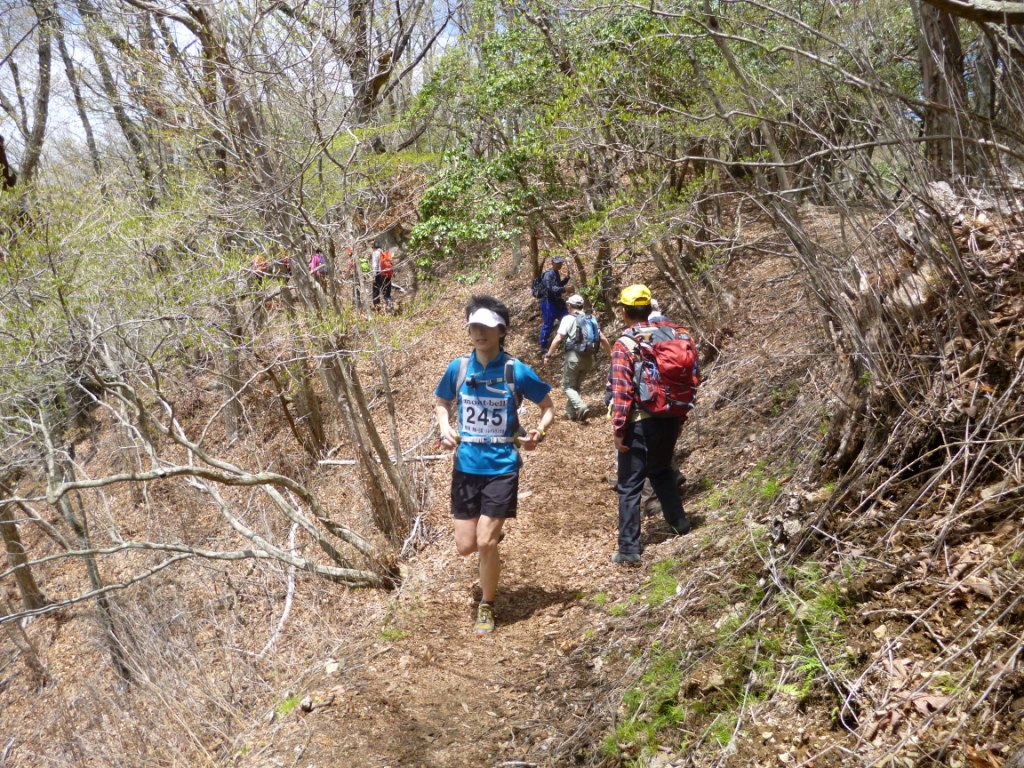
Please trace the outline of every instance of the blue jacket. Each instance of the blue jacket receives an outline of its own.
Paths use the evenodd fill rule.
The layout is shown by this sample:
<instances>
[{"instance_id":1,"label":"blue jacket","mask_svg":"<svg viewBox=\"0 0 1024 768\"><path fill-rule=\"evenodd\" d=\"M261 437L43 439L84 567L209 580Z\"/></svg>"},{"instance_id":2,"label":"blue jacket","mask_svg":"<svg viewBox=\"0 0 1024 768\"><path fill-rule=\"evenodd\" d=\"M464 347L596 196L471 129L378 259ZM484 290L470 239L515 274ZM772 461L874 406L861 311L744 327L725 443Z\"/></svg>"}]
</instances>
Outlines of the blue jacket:
<instances>
[{"instance_id":1,"label":"blue jacket","mask_svg":"<svg viewBox=\"0 0 1024 768\"><path fill-rule=\"evenodd\" d=\"M514 427L518 422L515 403L504 382L506 353L502 352L483 369L472 352L466 377L459 393L455 391L459 367L459 358L451 362L435 389L435 395L445 401L457 401L459 429L461 437L469 435L487 435L511 437L515 434ZM475 443L466 441L459 444L455 458L455 467L461 472L480 475L497 475L518 471L519 456L515 445L510 442L488 443ZM514 378L516 391L532 402L540 403L552 389L528 366L517 359L514 364Z\"/></svg>"},{"instance_id":2,"label":"blue jacket","mask_svg":"<svg viewBox=\"0 0 1024 768\"><path fill-rule=\"evenodd\" d=\"M542 281L547 291L547 301L563 301L563 295L566 285L570 279L568 275L564 278L560 277L558 271L553 268L550 268L542 274Z\"/></svg>"}]
</instances>

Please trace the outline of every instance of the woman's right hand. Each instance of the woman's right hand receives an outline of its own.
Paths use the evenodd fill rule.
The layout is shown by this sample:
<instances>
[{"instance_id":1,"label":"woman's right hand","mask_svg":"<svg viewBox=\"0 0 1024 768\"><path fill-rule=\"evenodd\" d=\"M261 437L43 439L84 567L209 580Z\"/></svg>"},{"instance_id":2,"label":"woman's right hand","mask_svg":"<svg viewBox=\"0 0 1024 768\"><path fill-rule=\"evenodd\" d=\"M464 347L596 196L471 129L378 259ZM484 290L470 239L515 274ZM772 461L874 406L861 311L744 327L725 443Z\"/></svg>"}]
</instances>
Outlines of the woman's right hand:
<instances>
[{"instance_id":1,"label":"woman's right hand","mask_svg":"<svg viewBox=\"0 0 1024 768\"><path fill-rule=\"evenodd\" d=\"M442 427L440 439L441 447L447 450L454 450L457 446L459 441L458 434L449 426Z\"/></svg>"}]
</instances>

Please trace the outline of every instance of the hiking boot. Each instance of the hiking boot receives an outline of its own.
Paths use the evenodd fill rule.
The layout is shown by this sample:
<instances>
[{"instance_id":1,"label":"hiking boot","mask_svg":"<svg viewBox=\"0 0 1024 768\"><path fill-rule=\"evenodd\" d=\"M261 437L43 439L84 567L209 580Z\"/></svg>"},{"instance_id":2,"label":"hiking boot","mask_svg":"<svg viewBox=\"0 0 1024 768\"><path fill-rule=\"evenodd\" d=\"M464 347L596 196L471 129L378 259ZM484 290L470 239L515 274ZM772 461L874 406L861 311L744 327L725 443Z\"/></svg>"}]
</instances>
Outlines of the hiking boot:
<instances>
[{"instance_id":1,"label":"hiking boot","mask_svg":"<svg viewBox=\"0 0 1024 768\"><path fill-rule=\"evenodd\" d=\"M479 605L477 617L473 627L474 631L477 636L485 636L493 632L495 628L495 620L492 605L483 602Z\"/></svg>"},{"instance_id":2,"label":"hiking boot","mask_svg":"<svg viewBox=\"0 0 1024 768\"><path fill-rule=\"evenodd\" d=\"M670 526L670 529L674 535L680 536L685 535L692 530L692 525L689 518L684 518L682 522L679 526Z\"/></svg>"},{"instance_id":3,"label":"hiking boot","mask_svg":"<svg viewBox=\"0 0 1024 768\"><path fill-rule=\"evenodd\" d=\"M635 565L641 563L641 555L637 553L624 553L616 551L613 555L611 559L613 563L620 564L626 564Z\"/></svg>"}]
</instances>

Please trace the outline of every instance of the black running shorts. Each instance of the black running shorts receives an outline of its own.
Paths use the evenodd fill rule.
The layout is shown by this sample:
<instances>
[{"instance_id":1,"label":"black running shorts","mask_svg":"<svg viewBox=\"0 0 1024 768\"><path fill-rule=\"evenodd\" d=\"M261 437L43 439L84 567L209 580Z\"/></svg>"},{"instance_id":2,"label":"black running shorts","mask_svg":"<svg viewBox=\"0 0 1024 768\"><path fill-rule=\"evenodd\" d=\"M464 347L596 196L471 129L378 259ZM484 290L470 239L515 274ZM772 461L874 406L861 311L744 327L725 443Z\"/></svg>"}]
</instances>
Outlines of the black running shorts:
<instances>
[{"instance_id":1,"label":"black running shorts","mask_svg":"<svg viewBox=\"0 0 1024 768\"><path fill-rule=\"evenodd\" d=\"M455 470L452 475L451 492L451 500L452 512L455 519L465 520L478 518L482 515L494 518L510 519L516 518L519 472L495 475L486 475L470 474Z\"/></svg>"}]
</instances>

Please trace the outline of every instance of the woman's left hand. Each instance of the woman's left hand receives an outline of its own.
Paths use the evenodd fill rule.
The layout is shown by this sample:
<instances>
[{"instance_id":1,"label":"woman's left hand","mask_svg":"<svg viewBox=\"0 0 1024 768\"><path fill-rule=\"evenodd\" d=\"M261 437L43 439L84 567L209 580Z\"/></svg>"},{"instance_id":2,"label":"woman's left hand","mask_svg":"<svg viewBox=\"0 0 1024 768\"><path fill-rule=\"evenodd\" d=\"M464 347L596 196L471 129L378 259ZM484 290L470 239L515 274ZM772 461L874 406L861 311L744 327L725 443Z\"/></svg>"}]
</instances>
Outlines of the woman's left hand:
<instances>
[{"instance_id":1,"label":"woman's left hand","mask_svg":"<svg viewBox=\"0 0 1024 768\"><path fill-rule=\"evenodd\" d=\"M531 451L536 448L539 443L543 441L543 435L539 429L532 429L527 432L526 436L520 438L520 446L527 451Z\"/></svg>"}]
</instances>

